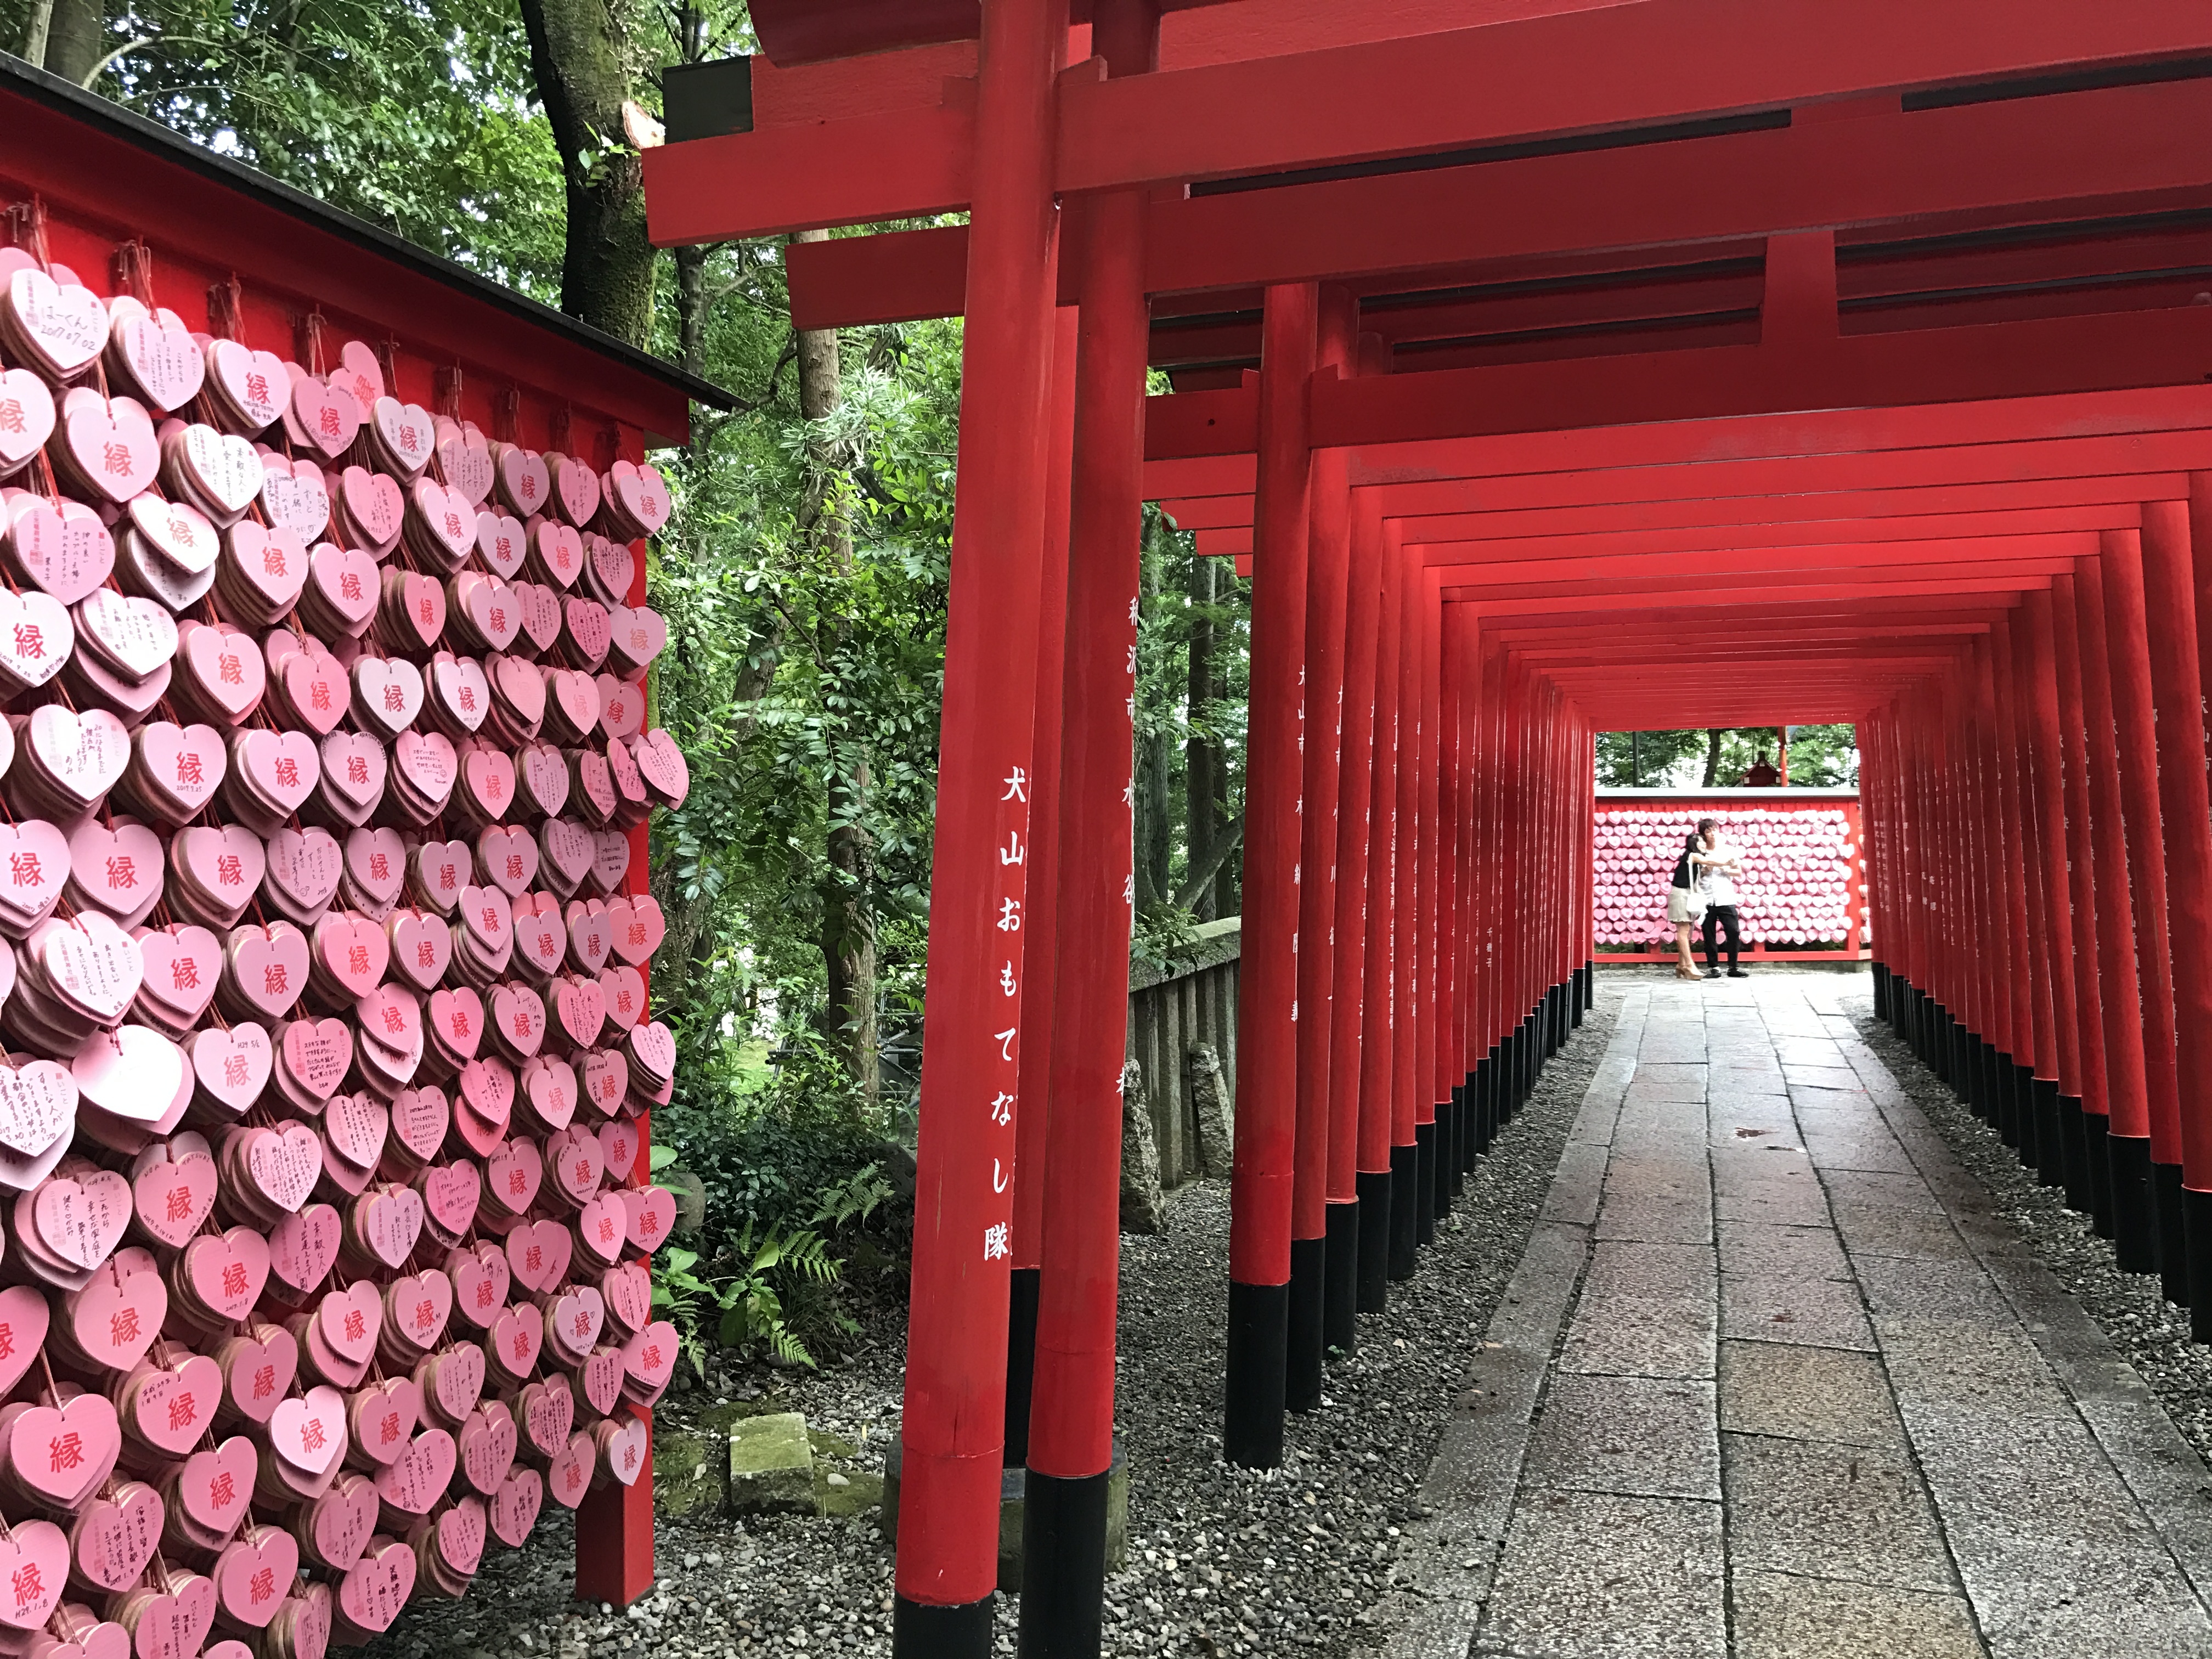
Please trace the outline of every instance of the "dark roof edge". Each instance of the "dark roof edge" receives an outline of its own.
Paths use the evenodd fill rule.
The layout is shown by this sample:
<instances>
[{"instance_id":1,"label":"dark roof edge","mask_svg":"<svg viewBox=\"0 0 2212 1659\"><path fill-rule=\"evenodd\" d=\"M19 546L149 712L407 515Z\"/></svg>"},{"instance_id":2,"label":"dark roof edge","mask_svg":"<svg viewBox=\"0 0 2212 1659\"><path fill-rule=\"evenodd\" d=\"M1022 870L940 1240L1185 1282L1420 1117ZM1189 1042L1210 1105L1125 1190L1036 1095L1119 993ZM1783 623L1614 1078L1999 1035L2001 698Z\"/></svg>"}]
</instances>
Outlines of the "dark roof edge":
<instances>
[{"instance_id":1,"label":"dark roof edge","mask_svg":"<svg viewBox=\"0 0 2212 1659\"><path fill-rule=\"evenodd\" d=\"M252 197L389 261L406 266L538 327L552 331L633 373L646 376L711 408L726 411L737 408L739 400L726 390L453 262L436 256L389 232L193 142L161 125L0 50L0 87L76 118L100 125L134 146L198 173L243 195Z\"/></svg>"}]
</instances>

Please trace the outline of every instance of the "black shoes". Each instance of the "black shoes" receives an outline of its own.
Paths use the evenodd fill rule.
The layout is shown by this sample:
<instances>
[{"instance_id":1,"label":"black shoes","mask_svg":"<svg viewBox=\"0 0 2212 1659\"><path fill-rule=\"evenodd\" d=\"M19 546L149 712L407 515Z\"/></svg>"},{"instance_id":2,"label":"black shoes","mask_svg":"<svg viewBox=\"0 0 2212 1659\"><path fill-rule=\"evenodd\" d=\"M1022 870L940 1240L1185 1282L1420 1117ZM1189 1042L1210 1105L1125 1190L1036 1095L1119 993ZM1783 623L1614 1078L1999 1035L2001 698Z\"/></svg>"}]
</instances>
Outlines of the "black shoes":
<instances>
[{"instance_id":1,"label":"black shoes","mask_svg":"<svg viewBox=\"0 0 2212 1659\"><path fill-rule=\"evenodd\" d=\"M1751 977L1748 974L1738 969L1731 969L1726 976L1732 978L1741 979Z\"/></svg>"}]
</instances>

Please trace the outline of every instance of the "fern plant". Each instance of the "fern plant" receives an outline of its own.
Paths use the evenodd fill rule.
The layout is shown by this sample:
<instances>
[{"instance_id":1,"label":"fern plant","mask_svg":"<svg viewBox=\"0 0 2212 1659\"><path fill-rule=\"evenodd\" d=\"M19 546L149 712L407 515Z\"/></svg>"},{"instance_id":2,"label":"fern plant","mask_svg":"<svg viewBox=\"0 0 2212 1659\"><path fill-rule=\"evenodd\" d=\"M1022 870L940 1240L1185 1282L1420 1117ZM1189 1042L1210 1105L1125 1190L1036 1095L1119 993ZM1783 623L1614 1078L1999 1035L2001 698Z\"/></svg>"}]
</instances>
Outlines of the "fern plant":
<instances>
[{"instance_id":1,"label":"fern plant","mask_svg":"<svg viewBox=\"0 0 2212 1659\"><path fill-rule=\"evenodd\" d=\"M683 1350L703 1380L709 1354L705 1334L710 1317L719 1316L714 1327L720 1346L744 1348L757 1343L787 1363L813 1368L817 1362L787 1322L784 1297L776 1283L828 1285L840 1278L841 1264L829 1254L824 1240L810 1228L787 1233L771 1227L757 1242L749 1225L737 1241L731 1272L700 1277L696 1252L671 1249L656 1265L653 1304L681 1333Z\"/></svg>"}]
</instances>

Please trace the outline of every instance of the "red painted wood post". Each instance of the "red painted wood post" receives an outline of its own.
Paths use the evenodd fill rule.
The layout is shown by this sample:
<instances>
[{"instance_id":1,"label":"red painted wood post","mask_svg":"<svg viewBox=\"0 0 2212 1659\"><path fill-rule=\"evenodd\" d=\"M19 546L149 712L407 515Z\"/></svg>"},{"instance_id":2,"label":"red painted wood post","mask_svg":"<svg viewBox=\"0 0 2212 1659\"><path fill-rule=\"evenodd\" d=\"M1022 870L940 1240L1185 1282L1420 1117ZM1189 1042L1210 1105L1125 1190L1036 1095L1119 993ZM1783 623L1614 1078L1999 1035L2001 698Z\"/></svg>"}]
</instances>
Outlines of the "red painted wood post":
<instances>
[{"instance_id":1,"label":"red painted wood post","mask_svg":"<svg viewBox=\"0 0 2212 1659\"><path fill-rule=\"evenodd\" d=\"M1417 1085L1431 1126L1433 1170L1430 1197L1435 1220L1449 1213L1455 1158L1448 1086L1440 1086L1439 1055L1446 1043L1439 1039L1447 1006L1448 969L1444 961L1450 902L1444 879L1449 861L1443 853L1451 828L1444 810L1449 793L1442 787L1449 751L1442 697L1442 599L1437 572L1429 568L1419 573L1419 612L1423 648L1419 689L1423 709L1419 808L1424 828L1419 861L1422 902L1417 918L1415 967L1421 1018L1417 1034Z\"/></svg>"},{"instance_id":2,"label":"red painted wood post","mask_svg":"<svg viewBox=\"0 0 2212 1659\"><path fill-rule=\"evenodd\" d=\"M2144 598L2154 704L2161 820L2163 824L2183 1179L2178 1195L2184 1268L2182 1285L2166 1273L2168 1294L2181 1288L2191 1310L2192 1336L2212 1340L2212 953L2203 947L2212 936L2212 811L2204 767L2205 738L2189 505L2182 501L2145 503L2141 533ZM2161 1242L2174 1242L2170 1226Z\"/></svg>"},{"instance_id":3,"label":"red painted wood post","mask_svg":"<svg viewBox=\"0 0 2212 1659\"><path fill-rule=\"evenodd\" d=\"M2145 1066L2151 1159L2152 1243L2166 1299L2185 1304L2188 1291L2181 1222L2182 1152L2180 1087L2169 929L2171 911L2158 751L2157 690L2150 651L2141 534L2132 530L2106 532L2100 541L2124 812L2145 1030Z\"/></svg>"},{"instance_id":4,"label":"red painted wood post","mask_svg":"<svg viewBox=\"0 0 2212 1659\"><path fill-rule=\"evenodd\" d=\"M1422 1135L1419 1112L1425 1092L1417 1073L1419 1007L1413 979L1417 915L1422 899L1419 884L1420 738L1420 659L1419 599L1422 573L1413 555L1401 550L1393 556L1397 569L1395 593L1385 607L1384 623L1399 633L1394 728L1398 762L1394 772L1395 830L1392 860L1394 897L1389 949L1391 976L1391 1109L1395 1171L1402 1155L1406 1182L1394 1189L1393 1277L1411 1276L1416 1251L1433 1237L1433 1132ZM1396 1206L1401 1197L1407 1207L1401 1221Z\"/></svg>"},{"instance_id":5,"label":"red painted wood post","mask_svg":"<svg viewBox=\"0 0 2212 1659\"><path fill-rule=\"evenodd\" d=\"M2077 1152L2081 1091L2079 1030L2075 1006L2072 907L2068 868L2064 784L2062 767L2051 599L2047 589L2025 594L2014 640L2032 763L2033 798L2043 908L2037 937L2045 964L2043 978L2049 988L2057 1087L2039 1093L2038 1159L2039 1184L2067 1187L2070 1197L2077 1181L2069 1178Z\"/></svg>"},{"instance_id":6,"label":"red painted wood post","mask_svg":"<svg viewBox=\"0 0 2212 1659\"><path fill-rule=\"evenodd\" d=\"M1311 460L1300 738L1302 770L1294 1011L1297 1105L1286 1342L1285 1405L1292 1412L1311 1410L1321 1403L1328 1333L1332 1016L1341 717L1349 577L1349 504L1346 452L1328 449ZM1347 291L1328 287L1317 294L1316 365L1320 374L1347 372L1354 362L1357 305ZM1353 1320L1352 1280L1347 1272L1339 1297L1340 1322ZM1339 1252L1347 1270L1357 1266Z\"/></svg>"},{"instance_id":7,"label":"red painted wood post","mask_svg":"<svg viewBox=\"0 0 2212 1659\"><path fill-rule=\"evenodd\" d=\"M1472 1171L1476 1158L1486 1146L1476 1073L1480 1055L1477 988L1479 940L1476 895L1483 853L1479 812L1480 637L1472 607L1455 603L1445 607L1457 732L1455 791L1458 816L1455 852L1453 1048L1462 1120L1461 1150L1462 1171Z\"/></svg>"},{"instance_id":8,"label":"red painted wood post","mask_svg":"<svg viewBox=\"0 0 2212 1659\"><path fill-rule=\"evenodd\" d=\"M2088 853L2107 1109L2104 1155L2108 1209L2097 1218L2100 1235L2113 1238L2124 1269L2138 1272L2149 1270L2148 1103L2143 1059L2143 1020L2136 962L2130 875L2127 855L2100 560L2078 559L2073 581L2091 837Z\"/></svg>"},{"instance_id":9,"label":"red painted wood post","mask_svg":"<svg viewBox=\"0 0 2212 1659\"><path fill-rule=\"evenodd\" d=\"M1026 864L1012 861L1031 834L1029 790L1044 489L1036 449L1048 399L1054 235L1051 181L1052 85L1066 40L1066 0L995 0L983 15L963 359L961 453L957 486L934 843L897 1561L893 1650L901 1656L985 1656L992 1650L1010 1285L1014 1102L1019 1073L1021 939L1014 929L1025 894Z\"/></svg>"},{"instance_id":10,"label":"red painted wood post","mask_svg":"<svg viewBox=\"0 0 2212 1659\"><path fill-rule=\"evenodd\" d=\"M1053 1112L1045 1152L1041 1296L1024 1506L1020 1648L1034 1659L1097 1655L1101 1638L1113 1437L1128 950L1133 917L1133 725L1143 514L1142 428L1149 309L1142 283L1146 223L1141 191L1115 191L1079 200L1069 210L1085 216L1075 373L1075 428L1066 615L1057 889L1060 924L1049 1071ZM1092 44L1115 73L1143 73L1155 63L1158 14L1146 4L1098 7Z\"/></svg>"},{"instance_id":11,"label":"red painted wood post","mask_svg":"<svg viewBox=\"0 0 2212 1659\"><path fill-rule=\"evenodd\" d=\"M1478 1153L1487 1151L1498 1127L1498 1036L1495 1018L1498 878L1503 851L1498 814L1497 760L1503 678L1502 652L1484 640L1478 623L1470 621L1469 633L1474 660L1474 680L1470 860L1470 912L1474 933L1469 949L1469 1054L1474 1077L1470 1093Z\"/></svg>"},{"instance_id":12,"label":"red painted wood post","mask_svg":"<svg viewBox=\"0 0 2212 1659\"><path fill-rule=\"evenodd\" d=\"M2089 789L2082 733L2083 690L2074 576L2054 576L2047 603L2057 675L2051 703L2065 781L2063 803L2066 872L2071 910L2071 963L2080 1090L2078 1103L2064 1124L2068 1203L2091 1215L2097 1230L2110 1235L2110 1188L2104 1164L2109 1115L2102 1012L2094 933L2096 908L2090 866L2097 846L2090 816Z\"/></svg>"},{"instance_id":13,"label":"red painted wood post","mask_svg":"<svg viewBox=\"0 0 2212 1659\"><path fill-rule=\"evenodd\" d=\"M624 1406L647 1423L647 1441L642 1468L629 1486L615 1481L586 1493L576 1510L574 1534L575 1592L578 1598L625 1608L647 1593L654 1582L654 1487L651 1411ZM649 891L650 830L641 823L627 831L630 856L623 889L630 895ZM627 603L634 608L647 605L649 542L632 543L633 572ZM629 1185L641 1185L650 1179L651 1114L638 1116L639 1160ZM621 433L622 457L635 463L646 459L641 435L630 429ZM650 963L639 967L650 1003Z\"/></svg>"},{"instance_id":14,"label":"red painted wood post","mask_svg":"<svg viewBox=\"0 0 2212 1659\"><path fill-rule=\"evenodd\" d=\"M1973 748L1983 829L1984 914L1995 925L1996 963L2003 971L1992 988L1990 1004L1992 1098L1990 1114L2004 1140L2017 1145L2020 1098L2022 1093L2022 1055L2028 1053L2031 1035L2023 1018L2027 953L2033 945L2027 934L2018 881L2020 854L2014 825L2008 814L1996 693L1994 641L1986 637L1976 641L1970 660L1974 728Z\"/></svg>"},{"instance_id":15,"label":"red painted wood post","mask_svg":"<svg viewBox=\"0 0 2212 1659\"><path fill-rule=\"evenodd\" d=\"M1414 1247L1412 1194L1414 1158L1410 1128L1401 1142L1395 1108L1395 908L1399 893L1396 848L1401 830L1397 776L1401 753L1399 699L1402 631L1399 625L1403 560L1397 526L1387 523L1377 562L1381 578L1377 617L1376 696L1373 730L1361 1084L1361 1168L1370 1169L1370 1147L1387 1148L1382 1158L1389 1172L1385 1273L1394 1281L1411 1275Z\"/></svg>"},{"instance_id":16,"label":"red painted wood post","mask_svg":"<svg viewBox=\"0 0 2212 1659\"><path fill-rule=\"evenodd\" d=\"M2040 924L2040 861L2028 808L2024 753L2014 695L2014 624L2001 617L1990 625L1990 662L1995 697L1996 747L2008 860L2010 909L2014 933L2024 944L2014 961L2012 1031L2015 1044L2014 1105L2010 1138L2022 1163L2033 1164L2037 1156L2039 1084L2057 1085L2055 1052L2051 1049L2047 980L2039 963L2045 937Z\"/></svg>"},{"instance_id":17,"label":"red painted wood post","mask_svg":"<svg viewBox=\"0 0 2212 1659\"><path fill-rule=\"evenodd\" d=\"M1021 934L1025 968L1024 1045L1015 1093L1021 1105L1016 1115L1004 1459L1009 1468L1027 1461L1045 1201L1043 1166L1052 1091L1050 1085L1056 979L1061 959L1056 941L1062 686L1067 598L1071 451L1073 419L1077 311L1056 307L1048 418L1040 427L1039 464L1046 475L1042 559L1040 572L1030 798L1032 832L1027 842Z\"/></svg>"},{"instance_id":18,"label":"red painted wood post","mask_svg":"<svg viewBox=\"0 0 2212 1659\"><path fill-rule=\"evenodd\" d=\"M1463 1188L1465 1164L1459 1060L1463 1047L1458 1021L1457 987L1463 817L1460 804L1462 728L1457 696L1461 671L1440 591L1434 609L1431 657L1437 731L1436 778L1437 837L1436 945L1432 954L1436 1035L1431 1062L1431 1092L1439 1104L1440 1213Z\"/></svg>"},{"instance_id":19,"label":"red painted wood post","mask_svg":"<svg viewBox=\"0 0 2212 1659\"><path fill-rule=\"evenodd\" d=\"M1272 286L1265 298L1255 546L1238 1047L1224 1452L1229 1462L1255 1468L1278 1466L1282 1452L1297 1096L1295 1000L1302 759L1299 750L1301 676L1304 669L1311 457L1307 429L1308 394L1316 349L1316 289L1310 283Z\"/></svg>"},{"instance_id":20,"label":"red painted wood post","mask_svg":"<svg viewBox=\"0 0 2212 1659\"><path fill-rule=\"evenodd\" d=\"M1334 1282L1340 1255L1350 1255L1357 1311L1381 1311L1385 1304L1389 1190L1388 1118L1365 1109L1363 1077L1370 1019L1368 951L1372 893L1370 847L1374 829L1378 634L1382 593L1382 526L1372 491L1359 491L1352 495L1338 842L1331 1054L1330 1278ZM1340 1248L1338 1241L1347 1227L1335 1215L1348 1206L1353 1212L1351 1244ZM1341 1315L1331 1322L1333 1333L1344 1334ZM1345 1346L1348 1352L1358 1334L1354 1322Z\"/></svg>"}]
</instances>

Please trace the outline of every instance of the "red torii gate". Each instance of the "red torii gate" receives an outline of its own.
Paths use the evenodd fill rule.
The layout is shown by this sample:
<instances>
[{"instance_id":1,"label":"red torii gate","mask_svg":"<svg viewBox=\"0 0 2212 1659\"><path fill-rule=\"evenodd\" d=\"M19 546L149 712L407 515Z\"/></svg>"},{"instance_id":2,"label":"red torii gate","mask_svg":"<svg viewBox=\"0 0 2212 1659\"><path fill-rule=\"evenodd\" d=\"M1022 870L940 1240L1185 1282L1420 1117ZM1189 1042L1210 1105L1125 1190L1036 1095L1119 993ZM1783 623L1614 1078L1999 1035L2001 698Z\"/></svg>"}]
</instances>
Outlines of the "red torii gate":
<instances>
[{"instance_id":1,"label":"red torii gate","mask_svg":"<svg viewBox=\"0 0 2212 1659\"><path fill-rule=\"evenodd\" d=\"M2212 957L2168 946L2169 927L2212 924L2212 830L2198 769L2151 769L2148 746L2203 749L2189 520L2212 509L2212 307L2191 307L2209 204L2212 17L2165 0L2111 18L2051 3L1858 6L1659 0L1583 9L1389 0L1350 20L1295 0L1094 0L1071 20L1066 0L757 0L751 131L673 143L647 158L655 239L711 240L969 210L969 224L793 247L793 318L813 328L964 312L969 316L933 915L896 1622L900 1652L988 1652L1001 1449L1027 1441L1024 1651L1096 1652L1111 1419L1121 996L1128 917L1128 696L1139 503L1152 498L1256 574L1225 1454L1261 1466L1279 1458L1284 1407L1317 1404L1326 1344L1348 1346L1589 997L1589 736L1603 727L1862 720L1882 1006L2044 1170L2185 1297L2188 1245L2212 1243L2180 1188L2212 1190L2212 1069L2186 1064L2212 1028ZM1002 1433L1011 1278L1036 1310L1028 1419ZM2126 879L2064 855L2069 832L2125 822ZM1170 368L1178 394L1144 399L1146 364ZM1054 571L1066 533L1066 653Z\"/></svg>"}]
</instances>

